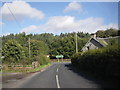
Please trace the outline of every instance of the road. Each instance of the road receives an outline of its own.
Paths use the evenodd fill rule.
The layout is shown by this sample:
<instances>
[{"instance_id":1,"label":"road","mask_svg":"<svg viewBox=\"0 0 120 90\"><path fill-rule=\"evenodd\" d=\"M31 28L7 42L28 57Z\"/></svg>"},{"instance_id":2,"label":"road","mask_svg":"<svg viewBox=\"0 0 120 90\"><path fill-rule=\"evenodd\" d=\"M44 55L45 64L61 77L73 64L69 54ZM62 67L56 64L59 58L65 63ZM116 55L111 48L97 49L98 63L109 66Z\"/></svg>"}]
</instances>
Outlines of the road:
<instances>
[{"instance_id":1,"label":"road","mask_svg":"<svg viewBox=\"0 0 120 90\"><path fill-rule=\"evenodd\" d=\"M100 86L95 83L91 81L84 78L71 70L69 66L70 63L54 63L51 67L41 73L38 74L29 80L29 82L28 82L23 85L21 85L21 88L96 88Z\"/></svg>"},{"instance_id":2,"label":"road","mask_svg":"<svg viewBox=\"0 0 120 90\"><path fill-rule=\"evenodd\" d=\"M24 79L23 83L22 81L18 88L98 88L101 86L95 82L94 81L94 80L86 78L86 77L83 76L85 75L81 75L79 74L75 71L74 70L71 66L70 63L52 63L54 64L42 72L39 72L35 75L27 79Z\"/></svg>"}]
</instances>

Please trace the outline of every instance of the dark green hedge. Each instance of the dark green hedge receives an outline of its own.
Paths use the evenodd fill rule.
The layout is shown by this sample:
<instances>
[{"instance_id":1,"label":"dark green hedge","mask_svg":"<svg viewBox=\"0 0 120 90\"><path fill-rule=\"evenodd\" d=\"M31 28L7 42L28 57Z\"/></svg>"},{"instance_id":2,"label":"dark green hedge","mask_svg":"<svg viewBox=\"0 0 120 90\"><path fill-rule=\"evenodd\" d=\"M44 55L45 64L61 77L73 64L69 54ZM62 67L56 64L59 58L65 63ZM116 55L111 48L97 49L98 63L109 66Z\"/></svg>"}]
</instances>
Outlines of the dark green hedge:
<instances>
[{"instance_id":1,"label":"dark green hedge","mask_svg":"<svg viewBox=\"0 0 120 90\"><path fill-rule=\"evenodd\" d=\"M120 47L119 47L120 45L116 45L112 46L107 46L109 47L94 50L90 50L86 52L82 53L81 52L73 55L71 59L72 64L78 67L79 67L80 70L96 76L105 77L120 77Z\"/></svg>"}]
</instances>

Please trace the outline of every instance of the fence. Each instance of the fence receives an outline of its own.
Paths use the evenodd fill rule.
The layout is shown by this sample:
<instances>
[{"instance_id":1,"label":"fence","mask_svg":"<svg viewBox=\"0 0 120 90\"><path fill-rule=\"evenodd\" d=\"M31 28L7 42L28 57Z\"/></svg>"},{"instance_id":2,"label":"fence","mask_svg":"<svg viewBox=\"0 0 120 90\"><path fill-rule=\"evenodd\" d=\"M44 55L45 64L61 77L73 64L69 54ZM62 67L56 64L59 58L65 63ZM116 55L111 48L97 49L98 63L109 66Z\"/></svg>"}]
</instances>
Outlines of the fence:
<instances>
[{"instance_id":1,"label":"fence","mask_svg":"<svg viewBox=\"0 0 120 90\"><path fill-rule=\"evenodd\" d=\"M50 59L52 63L53 62L71 62L71 59Z\"/></svg>"}]
</instances>

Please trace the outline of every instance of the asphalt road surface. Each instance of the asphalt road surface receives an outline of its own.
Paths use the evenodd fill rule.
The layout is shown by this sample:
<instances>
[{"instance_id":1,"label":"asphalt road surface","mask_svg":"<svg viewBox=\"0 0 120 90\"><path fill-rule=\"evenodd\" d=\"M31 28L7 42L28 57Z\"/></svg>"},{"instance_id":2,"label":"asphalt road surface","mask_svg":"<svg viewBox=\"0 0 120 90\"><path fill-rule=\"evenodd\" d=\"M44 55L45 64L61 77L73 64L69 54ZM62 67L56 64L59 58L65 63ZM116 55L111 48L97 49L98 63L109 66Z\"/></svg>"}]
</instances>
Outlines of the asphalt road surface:
<instances>
[{"instance_id":1,"label":"asphalt road surface","mask_svg":"<svg viewBox=\"0 0 120 90\"><path fill-rule=\"evenodd\" d=\"M92 80L88 79L77 73L75 73L77 72L73 70L70 64L71 63L52 63L54 64L42 72L40 72L30 78L20 85L19 86L18 88L100 88L100 87L97 83Z\"/></svg>"}]
</instances>

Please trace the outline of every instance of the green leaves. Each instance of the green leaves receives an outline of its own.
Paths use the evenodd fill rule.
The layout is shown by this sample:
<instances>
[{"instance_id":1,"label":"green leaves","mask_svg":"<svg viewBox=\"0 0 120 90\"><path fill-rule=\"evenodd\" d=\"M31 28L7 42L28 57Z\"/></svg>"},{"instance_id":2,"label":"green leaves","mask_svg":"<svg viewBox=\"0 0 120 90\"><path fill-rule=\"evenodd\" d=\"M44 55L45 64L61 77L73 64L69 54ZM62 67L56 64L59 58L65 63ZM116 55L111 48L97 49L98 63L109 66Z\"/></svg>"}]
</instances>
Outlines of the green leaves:
<instances>
[{"instance_id":1,"label":"green leaves","mask_svg":"<svg viewBox=\"0 0 120 90\"><path fill-rule=\"evenodd\" d=\"M47 46L43 41L33 40L30 41L30 53L31 51L30 55L32 57L28 59L30 60L27 59L29 56L28 46L25 47L24 45L24 47L19 44L16 40L9 40L5 42L4 43L4 44L2 48L2 56L4 56L3 63L24 63L22 64L27 63L25 64L29 63L28 64L32 63L33 59L32 61L31 58L34 59L32 58L41 54L43 55L47 55L48 54L48 50L49 50Z\"/></svg>"},{"instance_id":2,"label":"green leaves","mask_svg":"<svg viewBox=\"0 0 120 90\"><path fill-rule=\"evenodd\" d=\"M120 31L120 30L116 30L116 29L111 28L104 31L102 30L97 31L96 33L97 37L105 38L108 37L118 36Z\"/></svg>"},{"instance_id":3,"label":"green leaves","mask_svg":"<svg viewBox=\"0 0 120 90\"><path fill-rule=\"evenodd\" d=\"M48 53L49 48L48 47L43 41L33 40L31 40L30 43L30 47L31 57L38 56L36 55L42 54L47 55Z\"/></svg>"},{"instance_id":4,"label":"green leaves","mask_svg":"<svg viewBox=\"0 0 120 90\"><path fill-rule=\"evenodd\" d=\"M25 57L24 49L23 48L17 41L13 40L9 40L7 41L6 42L3 46L2 49L2 54L5 58L4 57L3 63L4 61L7 62L11 62L9 63L13 62L16 62L21 61L19 60Z\"/></svg>"},{"instance_id":5,"label":"green leaves","mask_svg":"<svg viewBox=\"0 0 120 90\"><path fill-rule=\"evenodd\" d=\"M88 73L97 75L98 76L103 77L101 76L105 77L109 76L116 77L115 75L117 75L117 78L120 74L120 69L119 71L120 65L119 67L120 63L120 59L119 61L120 55L120 49L119 45L111 45L113 46L109 46L105 48L101 48L96 50L90 50L83 53L78 53L73 55L71 60L73 65L77 66L81 69L79 70L82 70Z\"/></svg>"},{"instance_id":6,"label":"green leaves","mask_svg":"<svg viewBox=\"0 0 120 90\"><path fill-rule=\"evenodd\" d=\"M25 33L13 34L12 34L5 36L2 37L3 43L3 47L6 42L6 41L10 40L14 40L18 42L23 48L23 52L24 52L26 57L29 57L29 53L28 49L29 45L28 41L29 42L28 38L30 38L31 43L30 47L31 45L31 56L36 56L41 53L46 54L50 54L51 56L55 56L61 54L65 56L64 58L70 58L71 55L75 53L75 32L71 33L63 33L65 34L61 33L60 35L54 35L51 33L35 34L34 35L32 34L26 35ZM76 33L78 34L78 50L80 51L81 49L87 41L90 35L87 33L80 32Z\"/></svg>"},{"instance_id":7,"label":"green leaves","mask_svg":"<svg viewBox=\"0 0 120 90\"><path fill-rule=\"evenodd\" d=\"M67 34L61 34L60 37L59 37L56 39L54 41L51 45L52 47L50 53L50 54L54 56L55 55L64 55L65 57L63 58L70 58L73 53L74 55L75 51L75 42L76 44L75 39L75 33L67 33L69 34L65 33ZM85 44L88 40L88 38L80 38L78 35L78 50L80 51ZM77 33L80 34L82 33ZM82 35L84 35L83 33Z\"/></svg>"}]
</instances>

